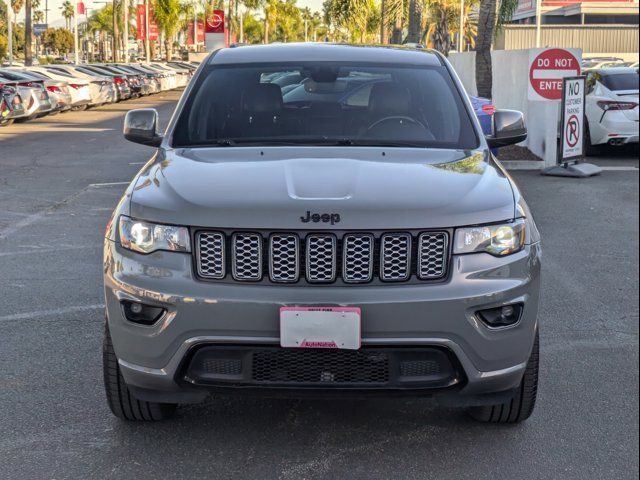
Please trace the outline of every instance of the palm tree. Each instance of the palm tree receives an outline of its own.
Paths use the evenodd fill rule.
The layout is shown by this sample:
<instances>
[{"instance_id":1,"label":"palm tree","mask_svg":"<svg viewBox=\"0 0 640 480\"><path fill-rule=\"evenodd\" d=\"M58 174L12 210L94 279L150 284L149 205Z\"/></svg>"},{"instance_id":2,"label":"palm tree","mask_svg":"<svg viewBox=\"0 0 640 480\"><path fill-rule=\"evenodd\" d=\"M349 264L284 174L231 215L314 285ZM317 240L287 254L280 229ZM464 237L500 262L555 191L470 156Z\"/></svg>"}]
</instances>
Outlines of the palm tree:
<instances>
[{"instance_id":1,"label":"palm tree","mask_svg":"<svg viewBox=\"0 0 640 480\"><path fill-rule=\"evenodd\" d=\"M36 23L43 23L45 18L44 12L41 10L34 10L33 15L33 21Z\"/></svg>"},{"instance_id":2,"label":"palm tree","mask_svg":"<svg viewBox=\"0 0 640 480\"><path fill-rule=\"evenodd\" d=\"M393 27L390 42L393 44L400 44L403 40L403 33L404 19L407 18L407 13L408 3L403 0L386 0L384 5L386 12L384 18L388 23L393 18Z\"/></svg>"},{"instance_id":3,"label":"palm tree","mask_svg":"<svg viewBox=\"0 0 640 480\"><path fill-rule=\"evenodd\" d=\"M426 45L447 55L454 45L454 37L458 33L460 21L460 0L425 0L426 20L425 25L429 25L425 32ZM464 0L464 40L471 45L475 45L475 35L477 31L477 25L475 21L470 18L471 11L476 8L479 0Z\"/></svg>"},{"instance_id":4,"label":"palm tree","mask_svg":"<svg viewBox=\"0 0 640 480\"><path fill-rule=\"evenodd\" d=\"M74 6L69 0L65 0L60 7L61 13L65 20L66 27L69 31L71 28L71 23L73 18L75 14Z\"/></svg>"},{"instance_id":5,"label":"palm tree","mask_svg":"<svg viewBox=\"0 0 640 480\"><path fill-rule=\"evenodd\" d=\"M25 66L31 66L33 62L32 47L32 4L31 0L25 0Z\"/></svg>"},{"instance_id":6,"label":"palm tree","mask_svg":"<svg viewBox=\"0 0 640 480\"><path fill-rule=\"evenodd\" d=\"M25 0L11 0L11 6L15 15L17 15L23 7L25 3Z\"/></svg>"},{"instance_id":7,"label":"palm tree","mask_svg":"<svg viewBox=\"0 0 640 480\"><path fill-rule=\"evenodd\" d=\"M409 7L408 30L407 41L409 42L420 43L422 39L422 1L418 0L409 0Z\"/></svg>"},{"instance_id":8,"label":"palm tree","mask_svg":"<svg viewBox=\"0 0 640 480\"><path fill-rule=\"evenodd\" d=\"M264 3L264 43L268 44L269 42L270 27L275 26L278 16L278 0L266 0Z\"/></svg>"},{"instance_id":9,"label":"palm tree","mask_svg":"<svg viewBox=\"0 0 640 480\"><path fill-rule=\"evenodd\" d=\"M93 34L97 32L100 40L99 47L101 61L106 59L106 52L107 35L113 33L113 11L112 4L108 4L89 17L87 24L87 32Z\"/></svg>"},{"instance_id":10,"label":"palm tree","mask_svg":"<svg viewBox=\"0 0 640 480\"><path fill-rule=\"evenodd\" d=\"M172 47L174 36L180 28L181 6L179 0L154 0L154 15L159 28L163 32L164 38L166 60L171 60L172 54Z\"/></svg>"},{"instance_id":11,"label":"palm tree","mask_svg":"<svg viewBox=\"0 0 640 480\"><path fill-rule=\"evenodd\" d=\"M370 35L378 31L380 13L374 0L331 0L325 3L325 17L332 20L333 24L345 33L349 41L357 41L364 43Z\"/></svg>"},{"instance_id":12,"label":"palm tree","mask_svg":"<svg viewBox=\"0 0 640 480\"><path fill-rule=\"evenodd\" d=\"M496 32L500 31L501 27L511 19L517 7L518 0L481 0L479 9L478 22L478 29L476 39L476 81L479 96L491 98L492 94L492 80L491 47Z\"/></svg>"}]
</instances>

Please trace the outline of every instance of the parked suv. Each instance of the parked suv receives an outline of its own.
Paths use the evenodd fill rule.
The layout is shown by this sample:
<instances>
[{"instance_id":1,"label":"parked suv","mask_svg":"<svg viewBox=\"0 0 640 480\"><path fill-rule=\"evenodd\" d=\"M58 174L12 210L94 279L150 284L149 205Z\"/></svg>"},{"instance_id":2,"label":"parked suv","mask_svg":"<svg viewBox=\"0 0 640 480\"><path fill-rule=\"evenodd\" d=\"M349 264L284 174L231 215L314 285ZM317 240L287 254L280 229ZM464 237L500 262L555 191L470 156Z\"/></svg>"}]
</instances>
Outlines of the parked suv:
<instances>
[{"instance_id":1,"label":"parked suv","mask_svg":"<svg viewBox=\"0 0 640 480\"><path fill-rule=\"evenodd\" d=\"M178 404L203 401L210 392L249 391L296 396L332 394L401 394L434 396L444 403L466 407L477 420L502 423L525 421L535 406L538 372L538 305L540 274L540 236L522 194L489 149L524 141L526 134L522 113L497 110L493 115L493 133L485 138L463 87L447 60L436 51L320 44L286 44L222 49L211 54L185 91L163 137L159 132L157 111L147 109L130 111L125 118L124 138L157 149L155 156L136 176L119 203L105 232L104 275L107 319L104 340L104 377L108 403L115 416L129 420L160 420L172 414ZM298 74L298 88L282 87L272 81L290 73Z\"/></svg>"}]
</instances>

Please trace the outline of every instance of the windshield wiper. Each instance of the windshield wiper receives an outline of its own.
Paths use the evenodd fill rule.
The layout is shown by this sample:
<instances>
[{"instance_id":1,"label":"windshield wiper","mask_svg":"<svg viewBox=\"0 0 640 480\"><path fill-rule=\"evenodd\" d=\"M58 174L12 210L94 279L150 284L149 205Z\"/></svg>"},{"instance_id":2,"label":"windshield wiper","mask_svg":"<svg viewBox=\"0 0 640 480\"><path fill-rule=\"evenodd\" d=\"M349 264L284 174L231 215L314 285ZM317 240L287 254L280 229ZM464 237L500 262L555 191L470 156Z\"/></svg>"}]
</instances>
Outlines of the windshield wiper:
<instances>
[{"instance_id":1,"label":"windshield wiper","mask_svg":"<svg viewBox=\"0 0 640 480\"><path fill-rule=\"evenodd\" d=\"M218 139L212 143L212 145L225 146L235 146L236 144L236 142L234 140L230 139Z\"/></svg>"}]
</instances>

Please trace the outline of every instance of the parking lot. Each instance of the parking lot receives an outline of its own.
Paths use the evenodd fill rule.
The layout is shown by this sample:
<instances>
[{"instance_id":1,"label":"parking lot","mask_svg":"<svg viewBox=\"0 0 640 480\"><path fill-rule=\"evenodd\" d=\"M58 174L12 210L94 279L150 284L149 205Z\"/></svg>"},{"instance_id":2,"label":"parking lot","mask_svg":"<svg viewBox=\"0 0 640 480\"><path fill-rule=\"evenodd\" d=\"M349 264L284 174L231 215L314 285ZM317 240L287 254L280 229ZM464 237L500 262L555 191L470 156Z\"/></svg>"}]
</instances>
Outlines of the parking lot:
<instances>
[{"instance_id":1,"label":"parking lot","mask_svg":"<svg viewBox=\"0 0 640 480\"><path fill-rule=\"evenodd\" d=\"M475 423L459 410L444 408L424 399L329 400L308 401L236 397L212 398L203 404L181 408L174 420L157 424L123 423L110 415L102 388L101 351L103 321L101 273L102 239L105 223L127 183L153 151L127 142L121 136L122 120L127 109L155 107L165 126L180 94L174 91L83 112L75 112L0 129L0 473L6 479L127 478L301 478L423 479L464 478L575 479L638 478L638 151L612 152L593 161L607 167L601 176L583 180L543 177L534 172L514 172L533 210L544 239L543 292L541 310L541 380L537 409L525 424L505 427Z\"/></svg>"}]
</instances>

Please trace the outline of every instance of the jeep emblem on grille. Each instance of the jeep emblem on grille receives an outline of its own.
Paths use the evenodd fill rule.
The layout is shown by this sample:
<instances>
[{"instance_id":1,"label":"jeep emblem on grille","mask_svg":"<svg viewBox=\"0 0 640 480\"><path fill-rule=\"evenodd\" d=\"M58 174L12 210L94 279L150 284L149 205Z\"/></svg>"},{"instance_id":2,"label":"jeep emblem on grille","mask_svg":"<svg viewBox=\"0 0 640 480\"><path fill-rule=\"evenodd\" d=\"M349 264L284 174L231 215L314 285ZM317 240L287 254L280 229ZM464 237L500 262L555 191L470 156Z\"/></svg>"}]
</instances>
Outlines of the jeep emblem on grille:
<instances>
[{"instance_id":1,"label":"jeep emblem on grille","mask_svg":"<svg viewBox=\"0 0 640 480\"><path fill-rule=\"evenodd\" d=\"M322 213L324 214L314 213L313 214L309 211L307 211L305 216L301 216L300 219L303 223L307 223L312 222L317 223L321 222L326 223L331 223L332 226L341 221L340 214L336 213Z\"/></svg>"}]
</instances>

